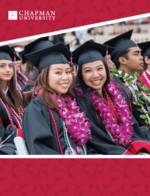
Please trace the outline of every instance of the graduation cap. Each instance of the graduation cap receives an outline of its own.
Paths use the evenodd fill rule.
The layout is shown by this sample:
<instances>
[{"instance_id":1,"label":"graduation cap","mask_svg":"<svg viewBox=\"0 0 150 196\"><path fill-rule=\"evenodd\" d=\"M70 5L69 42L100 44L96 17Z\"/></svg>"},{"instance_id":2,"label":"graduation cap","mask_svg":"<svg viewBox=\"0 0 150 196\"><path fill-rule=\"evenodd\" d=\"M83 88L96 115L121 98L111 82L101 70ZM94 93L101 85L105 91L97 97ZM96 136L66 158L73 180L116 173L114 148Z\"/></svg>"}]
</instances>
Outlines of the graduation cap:
<instances>
[{"instance_id":1,"label":"graduation cap","mask_svg":"<svg viewBox=\"0 0 150 196\"><path fill-rule=\"evenodd\" d=\"M102 57L106 56L106 45L97 43L92 40L85 42L84 44L80 46L74 51L73 50L73 54L76 58L75 64L76 63L80 66L84 64L89 63L100 60L104 61L104 58ZM108 48L108 53L110 53L115 48L109 47Z\"/></svg>"},{"instance_id":2,"label":"graduation cap","mask_svg":"<svg viewBox=\"0 0 150 196\"><path fill-rule=\"evenodd\" d=\"M45 38L40 38L32 42L27 45L26 44L24 51L25 49L25 54L26 54L37 51L50 46L54 44L49 41L49 37L43 37Z\"/></svg>"},{"instance_id":3,"label":"graduation cap","mask_svg":"<svg viewBox=\"0 0 150 196\"><path fill-rule=\"evenodd\" d=\"M130 40L133 30L133 29L129 31L127 31L127 32L120 35L116 37L105 42L103 43L106 45L111 46L115 48L111 53L111 57L113 61L117 55L122 52L129 48L133 47L137 47L137 45L131 40Z\"/></svg>"},{"instance_id":4,"label":"graduation cap","mask_svg":"<svg viewBox=\"0 0 150 196\"><path fill-rule=\"evenodd\" d=\"M14 61L14 51L7 45L3 46L1 46L0 49L0 60L7 60ZM16 60L20 60L20 59L16 54Z\"/></svg>"},{"instance_id":5,"label":"graduation cap","mask_svg":"<svg viewBox=\"0 0 150 196\"><path fill-rule=\"evenodd\" d=\"M24 50L24 54L22 55L23 61L24 64L26 60L25 55L29 53L37 51L48 47L53 46L53 43L49 41L49 37L43 37L45 38L40 38L32 42L25 46Z\"/></svg>"},{"instance_id":6,"label":"graduation cap","mask_svg":"<svg viewBox=\"0 0 150 196\"><path fill-rule=\"evenodd\" d=\"M70 52L68 48L63 44L65 43L58 43L60 44L56 44L44 49L33 52L25 55L25 56L30 62L36 66L39 71L39 73L46 67L53 64L68 64L68 62L70 59Z\"/></svg>"},{"instance_id":7,"label":"graduation cap","mask_svg":"<svg viewBox=\"0 0 150 196\"><path fill-rule=\"evenodd\" d=\"M150 53L150 41L146 41L148 42L145 42L137 44L142 50L142 54L144 57L149 55Z\"/></svg>"}]
</instances>

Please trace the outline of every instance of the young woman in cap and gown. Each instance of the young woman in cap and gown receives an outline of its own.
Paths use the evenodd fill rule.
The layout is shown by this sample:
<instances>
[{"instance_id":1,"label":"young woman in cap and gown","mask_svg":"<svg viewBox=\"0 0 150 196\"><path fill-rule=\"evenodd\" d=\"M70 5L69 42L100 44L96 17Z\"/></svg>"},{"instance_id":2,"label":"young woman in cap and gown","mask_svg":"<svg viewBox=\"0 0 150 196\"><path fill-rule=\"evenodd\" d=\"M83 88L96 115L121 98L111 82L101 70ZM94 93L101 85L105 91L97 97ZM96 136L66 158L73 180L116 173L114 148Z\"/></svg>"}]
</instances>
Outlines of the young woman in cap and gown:
<instances>
[{"instance_id":1,"label":"young woman in cap and gown","mask_svg":"<svg viewBox=\"0 0 150 196\"><path fill-rule=\"evenodd\" d=\"M16 136L21 136L22 138L22 130L21 125L23 112L23 108L22 97L20 91L17 90L16 82L16 78L14 64L14 53L9 46L5 45L7 46L1 46L0 49L0 154L15 154L16 149L13 141ZM16 55L16 60L20 60L19 59Z\"/></svg>"},{"instance_id":2,"label":"young woman in cap and gown","mask_svg":"<svg viewBox=\"0 0 150 196\"><path fill-rule=\"evenodd\" d=\"M144 154L150 153L150 147L149 142L143 134L138 124L130 112L129 107L125 99L122 95L123 92L118 91L118 86L114 82L110 81L109 72L107 65L104 62L103 56L107 55L106 54L106 46L101 44L96 43L92 41L87 41L73 52L74 56L76 57L79 68L77 77L77 81L75 82L74 87L76 95L76 100L82 111L85 112L88 119L91 124L91 135L92 139L88 140L87 146L95 150L98 154L119 155ZM108 47L108 53L114 48Z\"/></svg>"},{"instance_id":3,"label":"young woman in cap and gown","mask_svg":"<svg viewBox=\"0 0 150 196\"><path fill-rule=\"evenodd\" d=\"M137 45L142 49L142 53L144 60L144 62L146 69L142 74L141 77L141 82L142 82L146 85L149 90L150 88L150 41L146 42L140 43Z\"/></svg>"},{"instance_id":4,"label":"young woman in cap and gown","mask_svg":"<svg viewBox=\"0 0 150 196\"><path fill-rule=\"evenodd\" d=\"M80 154L84 155L88 153L95 153L95 151L87 151L86 145L87 141L91 138L90 133L90 124L87 120L84 113L79 111L79 107L74 99L74 95L71 89L72 79L71 69L68 61L70 60L70 52L66 46L62 43L60 43L33 53L27 54L26 58L37 67L40 73L34 87L30 92L26 92L25 95L26 101L29 103L24 113L23 120L23 135L25 139L26 146L29 154L45 154L50 155L67 154L69 155Z\"/></svg>"},{"instance_id":5,"label":"young woman in cap and gown","mask_svg":"<svg viewBox=\"0 0 150 196\"><path fill-rule=\"evenodd\" d=\"M49 41L49 37L45 37L37 39L30 43L26 45L24 49L23 60L24 64L26 61L27 67L32 67L33 71L31 75L29 73L28 76L28 82L25 86L23 90L23 92L25 92L30 91L33 87L36 81L38 76L38 72L36 67L30 62L29 63L28 59L26 59L25 55L26 55L33 52L49 47L53 45L53 43Z\"/></svg>"}]
</instances>

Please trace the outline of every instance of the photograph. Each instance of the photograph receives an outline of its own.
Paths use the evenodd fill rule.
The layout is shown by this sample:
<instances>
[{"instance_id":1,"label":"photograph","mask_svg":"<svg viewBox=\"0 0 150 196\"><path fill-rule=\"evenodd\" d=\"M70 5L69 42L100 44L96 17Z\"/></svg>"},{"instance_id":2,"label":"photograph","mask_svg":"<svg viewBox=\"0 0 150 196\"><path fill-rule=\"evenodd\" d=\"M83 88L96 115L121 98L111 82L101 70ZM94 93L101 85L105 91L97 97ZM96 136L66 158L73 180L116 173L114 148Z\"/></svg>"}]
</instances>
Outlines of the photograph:
<instances>
[{"instance_id":1,"label":"photograph","mask_svg":"<svg viewBox=\"0 0 150 196\"><path fill-rule=\"evenodd\" d=\"M1 96L0 95L1 111L0 119L1 121L1 142L0 155L9 155L149 155L150 151L150 113L149 109L150 105L150 65L149 61L150 51L150 16L142 18L138 18L134 20L127 20L100 26L94 24L89 28L81 27L74 31L68 30L61 34L31 39L14 43L0 46Z\"/></svg>"}]
</instances>

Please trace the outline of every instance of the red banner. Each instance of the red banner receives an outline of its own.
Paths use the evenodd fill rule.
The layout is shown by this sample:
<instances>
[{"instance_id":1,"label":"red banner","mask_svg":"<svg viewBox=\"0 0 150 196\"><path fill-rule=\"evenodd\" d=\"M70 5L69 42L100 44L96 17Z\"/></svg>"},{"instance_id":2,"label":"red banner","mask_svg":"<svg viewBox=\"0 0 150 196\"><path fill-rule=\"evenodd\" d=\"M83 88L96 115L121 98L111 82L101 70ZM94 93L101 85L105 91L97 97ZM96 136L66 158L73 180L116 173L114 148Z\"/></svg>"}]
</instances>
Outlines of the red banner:
<instances>
[{"instance_id":1,"label":"red banner","mask_svg":"<svg viewBox=\"0 0 150 196\"><path fill-rule=\"evenodd\" d=\"M136 0L100 0L49 0L51 1L45 0L0 0L0 25L1 29L0 34L0 41L4 41L19 38L46 33L57 31L80 26L112 20L142 14L149 13L150 9L150 4L149 0L142 0L144 1Z\"/></svg>"}]
</instances>

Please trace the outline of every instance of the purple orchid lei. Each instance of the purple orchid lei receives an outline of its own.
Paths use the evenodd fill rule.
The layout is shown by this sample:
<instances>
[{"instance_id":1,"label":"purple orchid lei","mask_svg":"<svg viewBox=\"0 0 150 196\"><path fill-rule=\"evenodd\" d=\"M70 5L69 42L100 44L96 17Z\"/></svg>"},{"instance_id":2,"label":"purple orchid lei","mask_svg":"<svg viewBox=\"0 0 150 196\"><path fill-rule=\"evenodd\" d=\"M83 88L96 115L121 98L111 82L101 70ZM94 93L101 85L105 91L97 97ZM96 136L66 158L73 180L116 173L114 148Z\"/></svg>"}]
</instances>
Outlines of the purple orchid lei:
<instances>
[{"instance_id":1,"label":"purple orchid lei","mask_svg":"<svg viewBox=\"0 0 150 196\"><path fill-rule=\"evenodd\" d=\"M107 130L111 135L115 142L122 146L126 148L131 144L132 140L133 130L132 121L132 117L128 110L129 108L126 101L125 102L125 98L121 96L121 93L118 89L116 84L112 82L110 82L107 86L108 89L112 98L112 102L118 114L119 118L119 125L114 117L111 108L107 105L106 104L104 100L96 95L95 91L92 91L92 101L95 107L95 109L99 111L100 113L101 118L102 118ZM78 88L76 88L78 97L79 96L83 96L82 90L79 86Z\"/></svg>"},{"instance_id":2,"label":"purple orchid lei","mask_svg":"<svg viewBox=\"0 0 150 196\"><path fill-rule=\"evenodd\" d=\"M58 105L56 109L55 109L64 122L68 132L71 136L74 142L77 142L79 146L82 146L87 143L88 140L91 139L91 131L90 129L91 123L87 121L86 115L84 112L80 112L79 110L80 108L81 107L77 106L77 102L74 100L72 100L71 96L68 96L64 97L64 101L62 100L60 95L56 95L56 99L58 103ZM39 91L43 88L39 87L36 91L35 93L38 98ZM51 93L49 93L49 98L51 101Z\"/></svg>"}]
</instances>

